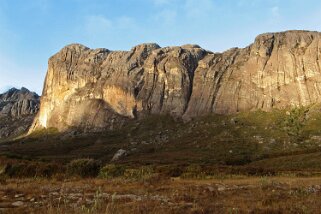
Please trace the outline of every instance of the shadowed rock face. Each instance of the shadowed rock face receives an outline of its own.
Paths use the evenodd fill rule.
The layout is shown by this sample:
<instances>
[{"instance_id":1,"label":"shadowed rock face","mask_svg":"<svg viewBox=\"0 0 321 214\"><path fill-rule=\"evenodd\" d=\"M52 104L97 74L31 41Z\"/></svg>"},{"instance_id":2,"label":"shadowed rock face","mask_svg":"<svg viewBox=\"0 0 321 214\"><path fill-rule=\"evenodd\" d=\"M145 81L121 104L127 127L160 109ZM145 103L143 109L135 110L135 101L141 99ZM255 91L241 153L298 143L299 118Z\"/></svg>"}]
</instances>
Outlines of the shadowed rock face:
<instances>
[{"instance_id":1,"label":"shadowed rock face","mask_svg":"<svg viewBox=\"0 0 321 214\"><path fill-rule=\"evenodd\" d=\"M302 31L287 31L289 32L263 34L258 36L253 44L243 49L235 48L222 53L213 53L205 50L196 45L187 45L179 47L169 47L161 48L156 44L144 44L136 46L130 51L110 51L106 49L97 49L93 50L78 44L68 45L50 59L39 114L35 121L31 131L43 127L54 127L63 130L75 127L83 129L97 130L114 127L124 122L129 118L138 118L144 115L155 114L169 114L173 116L186 119L211 113L228 114L259 109L266 111L276 108L286 108L296 106L304 106L321 101L321 84L320 57L321 33Z\"/></svg>"},{"instance_id":2,"label":"shadowed rock face","mask_svg":"<svg viewBox=\"0 0 321 214\"><path fill-rule=\"evenodd\" d=\"M13 88L3 94L0 94L0 138L5 138L17 135L22 133L29 129L29 128L32 123L35 116L39 109L40 97L36 93L32 92L25 88L17 89Z\"/></svg>"}]
</instances>

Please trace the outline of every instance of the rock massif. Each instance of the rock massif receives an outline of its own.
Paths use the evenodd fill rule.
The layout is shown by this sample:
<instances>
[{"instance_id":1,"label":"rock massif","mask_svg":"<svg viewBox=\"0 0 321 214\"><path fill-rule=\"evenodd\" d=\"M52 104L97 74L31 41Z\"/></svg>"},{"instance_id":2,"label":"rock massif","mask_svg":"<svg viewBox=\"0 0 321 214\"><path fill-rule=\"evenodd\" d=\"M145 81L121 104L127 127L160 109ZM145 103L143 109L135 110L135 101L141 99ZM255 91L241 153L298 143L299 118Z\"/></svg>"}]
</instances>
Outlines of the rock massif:
<instances>
[{"instance_id":1,"label":"rock massif","mask_svg":"<svg viewBox=\"0 0 321 214\"><path fill-rule=\"evenodd\" d=\"M304 106L321 102L321 78L320 59L321 33L302 31L286 31L288 32L262 34L257 37L254 43L245 48L234 48L222 53L214 53L203 49L196 45L186 45L179 47L168 47L162 48L155 44L144 44L136 46L129 51L111 51L107 49L91 49L79 44L75 44L64 47L61 51L50 58L41 104L40 111L32 127L31 131L42 128L55 127L62 131L72 128L89 129L99 130L114 127L130 118L138 118L152 114L168 114L174 117L188 119L194 117L213 113L228 114L259 109L266 111L276 108L286 108L296 106Z\"/></svg>"},{"instance_id":2,"label":"rock massif","mask_svg":"<svg viewBox=\"0 0 321 214\"><path fill-rule=\"evenodd\" d=\"M13 88L3 94L0 94L0 138L5 138L18 135L28 130L33 121L35 116L39 109L40 101L40 97L36 93L32 92L25 88L18 89Z\"/></svg>"}]
</instances>

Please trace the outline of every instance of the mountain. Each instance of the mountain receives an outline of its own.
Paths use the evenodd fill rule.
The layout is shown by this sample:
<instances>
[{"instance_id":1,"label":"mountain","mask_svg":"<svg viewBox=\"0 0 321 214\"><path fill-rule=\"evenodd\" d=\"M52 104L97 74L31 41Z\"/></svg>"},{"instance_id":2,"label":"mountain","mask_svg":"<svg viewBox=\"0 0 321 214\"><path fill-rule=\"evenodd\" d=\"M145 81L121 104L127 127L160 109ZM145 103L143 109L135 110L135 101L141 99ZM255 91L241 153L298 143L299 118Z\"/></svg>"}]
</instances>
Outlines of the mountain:
<instances>
[{"instance_id":1,"label":"mountain","mask_svg":"<svg viewBox=\"0 0 321 214\"><path fill-rule=\"evenodd\" d=\"M0 138L5 138L19 135L29 129L29 128L32 123L35 116L39 109L40 97L36 93L32 92L25 88L18 89L13 88L0 95Z\"/></svg>"},{"instance_id":2,"label":"mountain","mask_svg":"<svg viewBox=\"0 0 321 214\"><path fill-rule=\"evenodd\" d=\"M186 45L179 47L168 47L162 48L155 44L144 44L136 46L129 51L111 51L107 49L91 49L79 44L68 45L49 59L49 65L42 96L40 111L29 132L43 128L55 127L62 132L71 129L92 130L100 130L117 128L130 119L145 117L149 115L168 115L186 120L195 117L211 114L233 114L239 112L258 110L269 111L274 108L281 109L308 105L321 102L321 82L320 57L321 33L305 31L288 31L277 33L268 33L260 35L255 39L254 43L244 48L233 48L222 53L214 53L203 49L196 45Z\"/></svg>"}]
</instances>

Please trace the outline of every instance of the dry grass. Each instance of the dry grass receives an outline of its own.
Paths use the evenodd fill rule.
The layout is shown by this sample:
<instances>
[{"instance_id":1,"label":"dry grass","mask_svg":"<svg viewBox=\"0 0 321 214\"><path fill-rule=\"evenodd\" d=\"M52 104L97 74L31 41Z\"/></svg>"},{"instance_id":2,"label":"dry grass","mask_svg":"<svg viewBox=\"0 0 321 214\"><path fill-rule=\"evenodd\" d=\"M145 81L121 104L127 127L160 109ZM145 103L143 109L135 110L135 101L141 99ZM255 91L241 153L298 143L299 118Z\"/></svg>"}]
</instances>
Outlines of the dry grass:
<instances>
[{"instance_id":1,"label":"dry grass","mask_svg":"<svg viewBox=\"0 0 321 214\"><path fill-rule=\"evenodd\" d=\"M321 144L320 119L319 109L315 115L311 109L309 119L301 120L301 112L288 116L285 111L258 112L228 116L215 115L190 122L185 124L166 117L157 117L146 120L129 122L123 129L69 138L65 138L53 133L40 133L24 140L2 143L0 149L0 213L142 213L306 213L321 213L321 164ZM125 149L131 153L118 162L110 164L110 160L118 149ZM98 175L96 164L89 164L91 159L102 163L98 178L79 178ZM15 208L12 203L19 201ZM69 162L76 159L83 160L74 162Z\"/></svg>"},{"instance_id":2,"label":"dry grass","mask_svg":"<svg viewBox=\"0 0 321 214\"><path fill-rule=\"evenodd\" d=\"M8 179L7 184L0 186L0 207L5 201L10 202L19 200L25 202L22 207L5 209L5 213L168 213L291 213L319 213L321 209L321 203L320 199L321 193L321 177L303 178L279 177L246 177L241 179L184 180L180 179L166 179L161 182L143 181L130 181L122 179L105 180L101 179L73 179L62 181L51 179ZM14 198L20 194L24 196L20 198Z\"/></svg>"}]
</instances>

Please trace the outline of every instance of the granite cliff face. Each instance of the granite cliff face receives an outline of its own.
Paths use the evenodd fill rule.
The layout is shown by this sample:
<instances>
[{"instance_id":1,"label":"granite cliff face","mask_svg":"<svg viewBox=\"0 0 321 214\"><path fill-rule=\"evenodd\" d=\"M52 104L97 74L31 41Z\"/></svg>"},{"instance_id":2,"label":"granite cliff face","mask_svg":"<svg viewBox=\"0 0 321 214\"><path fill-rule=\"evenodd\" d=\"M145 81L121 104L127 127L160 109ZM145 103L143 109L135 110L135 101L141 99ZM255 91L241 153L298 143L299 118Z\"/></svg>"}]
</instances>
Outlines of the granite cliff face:
<instances>
[{"instance_id":1,"label":"granite cliff face","mask_svg":"<svg viewBox=\"0 0 321 214\"><path fill-rule=\"evenodd\" d=\"M0 94L0 138L5 138L18 135L28 130L33 121L35 116L39 109L40 101L40 97L36 93L32 92L25 88L17 89L13 88L3 94Z\"/></svg>"},{"instance_id":2,"label":"granite cliff face","mask_svg":"<svg viewBox=\"0 0 321 214\"><path fill-rule=\"evenodd\" d=\"M222 53L214 53L203 49L196 45L186 45L179 47L168 47L162 48L155 44L144 44L136 46L130 51L110 51L106 49L97 49L93 50L79 44L75 44L64 47L61 51L50 58L39 114L35 120L31 131L45 127L55 127L62 131L72 128L91 129L97 130L116 127L130 118L138 118L151 114L169 114L175 117L187 119L198 116L213 113L228 114L259 109L266 111L276 108L286 108L296 106L303 106L321 102L321 80L320 59L321 33L302 31L287 31L289 32L263 34L258 36L253 44L245 48L234 48Z\"/></svg>"}]
</instances>

